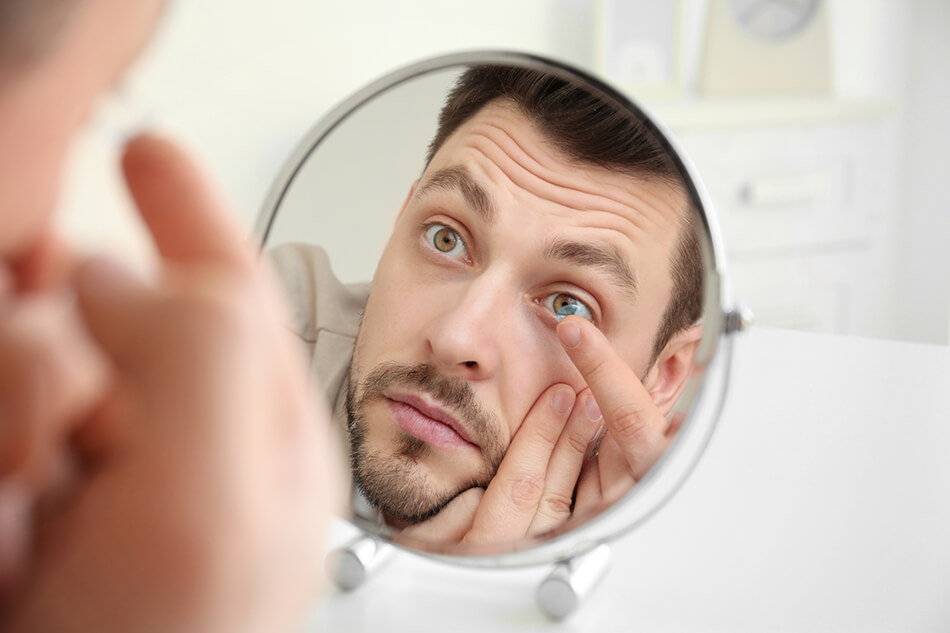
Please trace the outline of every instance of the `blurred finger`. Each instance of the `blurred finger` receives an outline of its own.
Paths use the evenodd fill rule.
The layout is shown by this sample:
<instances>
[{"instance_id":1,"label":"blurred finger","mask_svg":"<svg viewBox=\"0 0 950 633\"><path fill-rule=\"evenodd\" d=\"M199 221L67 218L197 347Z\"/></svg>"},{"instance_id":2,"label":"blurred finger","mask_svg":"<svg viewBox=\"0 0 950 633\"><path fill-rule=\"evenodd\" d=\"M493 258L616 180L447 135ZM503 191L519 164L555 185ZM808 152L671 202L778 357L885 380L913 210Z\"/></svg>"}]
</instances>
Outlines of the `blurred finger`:
<instances>
[{"instance_id":1,"label":"blurred finger","mask_svg":"<svg viewBox=\"0 0 950 633\"><path fill-rule=\"evenodd\" d=\"M6 261L0 259L0 308L12 297L15 290L15 279L10 264Z\"/></svg>"},{"instance_id":2,"label":"blurred finger","mask_svg":"<svg viewBox=\"0 0 950 633\"><path fill-rule=\"evenodd\" d=\"M30 546L31 516L32 495L19 482L3 481L0 485L0 598L4 597L15 585L22 573L26 570Z\"/></svg>"},{"instance_id":3,"label":"blurred finger","mask_svg":"<svg viewBox=\"0 0 950 633\"><path fill-rule=\"evenodd\" d=\"M17 470L29 478L42 478L53 447L61 443L74 425L89 412L108 387L109 371L107 362L96 348L81 323L72 300L68 293L48 293L20 301L0 318L0 476Z\"/></svg>"},{"instance_id":4,"label":"blurred finger","mask_svg":"<svg viewBox=\"0 0 950 633\"><path fill-rule=\"evenodd\" d=\"M512 439L504 459L487 489L474 519L472 529L463 540L469 543L498 543L524 537L535 515L545 486L545 478L551 456L574 404L575 393L568 385L554 385L543 392Z\"/></svg>"},{"instance_id":5,"label":"blurred finger","mask_svg":"<svg viewBox=\"0 0 950 633\"><path fill-rule=\"evenodd\" d=\"M75 259L65 243L53 232L48 230L26 254L15 263L15 273L17 289L21 292L32 292L53 287L66 282L75 263Z\"/></svg>"},{"instance_id":6,"label":"blurred finger","mask_svg":"<svg viewBox=\"0 0 950 633\"><path fill-rule=\"evenodd\" d=\"M129 352L130 345L134 344L141 323L140 315L146 313L154 303L155 293L125 267L116 262L100 258L83 261L77 268L75 283L79 306L91 336L119 366L124 366Z\"/></svg>"},{"instance_id":7,"label":"blurred finger","mask_svg":"<svg viewBox=\"0 0 950 633\"><path fill-rule=\"evenodd\" d=\"M170 142L153 136L143 135L134 139L126 146L123 162L124 173L131 194L151 234L160 253L165 260L179 262L202 262L236 266L244 270L251 270L255 259L243 233L232 219L228 204L191 158Z\"/></svg>"}]
</instances>

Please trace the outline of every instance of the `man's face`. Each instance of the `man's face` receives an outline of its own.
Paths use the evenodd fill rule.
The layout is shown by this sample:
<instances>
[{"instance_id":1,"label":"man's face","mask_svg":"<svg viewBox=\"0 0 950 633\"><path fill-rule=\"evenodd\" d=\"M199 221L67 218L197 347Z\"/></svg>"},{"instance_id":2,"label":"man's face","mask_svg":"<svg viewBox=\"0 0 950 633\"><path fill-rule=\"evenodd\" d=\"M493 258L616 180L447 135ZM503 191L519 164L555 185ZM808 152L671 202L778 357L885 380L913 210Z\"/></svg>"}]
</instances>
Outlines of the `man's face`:
<instances>
[{"instance_id":1,"label":"man's face","mask_svg":"<svg viewBox=\"0 0 950 633\"><path fill-rule=\"evenodd\" d=\"M76 0L76 9L64 12L69 21L62 31L53 35L48 54L22 67L4 67L0 77L0 185L0 257L15 257L27 251L47 226L58 192L61 168L72 138L102 92L112 85L146 42L162 5L162 0Z\"/></svg>"},{"instance_id":2,"label":"man's face","mask_svg":"<svg viewBox=\"0 0 950 633\"><path fill-rule=\"evenodd\" d=\"M647 375L654 338L673 288L668 266L682 222L683 193L668 185L566 160L520 112L502 102L489 104L454 133L438 151L404 205L378 267L354 354L348 393L355 477L372 503L397 522L416 522L432 516L461 491L488 484L515 433L542 392L554 383L568 383L578 391L586 386L555 337L559 315L576 314L592 320L639 376Z\"/></svg>"}]
</instances>

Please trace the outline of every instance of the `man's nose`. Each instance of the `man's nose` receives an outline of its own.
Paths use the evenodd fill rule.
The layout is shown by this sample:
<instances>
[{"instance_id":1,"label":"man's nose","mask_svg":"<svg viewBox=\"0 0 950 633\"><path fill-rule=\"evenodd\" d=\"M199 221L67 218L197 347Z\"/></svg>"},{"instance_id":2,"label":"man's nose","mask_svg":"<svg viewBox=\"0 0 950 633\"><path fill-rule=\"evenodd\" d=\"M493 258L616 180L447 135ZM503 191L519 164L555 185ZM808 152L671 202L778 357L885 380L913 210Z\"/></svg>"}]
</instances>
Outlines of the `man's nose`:
<instances>
[{"instance_id":1,"label":"man's nose","mask_svg":"<svg viewBox=\"0 0 950 633\"><path fill-rule=\"evenodd\" d=\"M510 304L496 285L486 278L467 285L450 294L444 309L431 323L427 332L429 351L433 361L443 370L471 380L483 380L493 375L498 367L500 359L500 337L503 330L514 326Z\"/></svg>"}]
</instances>

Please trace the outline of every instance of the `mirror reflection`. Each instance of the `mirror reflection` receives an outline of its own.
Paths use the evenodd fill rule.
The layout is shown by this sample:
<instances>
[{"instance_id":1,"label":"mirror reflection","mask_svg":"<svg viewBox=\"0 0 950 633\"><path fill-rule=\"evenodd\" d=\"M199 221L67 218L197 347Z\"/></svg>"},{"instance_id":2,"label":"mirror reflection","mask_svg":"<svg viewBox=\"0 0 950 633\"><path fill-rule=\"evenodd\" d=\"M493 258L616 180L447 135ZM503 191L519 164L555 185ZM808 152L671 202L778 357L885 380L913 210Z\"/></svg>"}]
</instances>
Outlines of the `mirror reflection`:
<instances>
[{"instance_id":1,"label":"mirror reflection","mask_svg":"<svg viewBox=\"0 0 950 633\"><path fill-rule=\"evenodd\" d=\"M339 423L340 439L351 459L354 516L415 541L496 546L563 532L622 498L659 460L683 424L702 373L696 357L703 337L704 267L701 223L675 161L644 119L587 85L538 69L485 65L429 74L392 89L349 116L303 159L278 207L263 246L287 289L294 308L294 327Z\"/></svg>"}]
</instances>

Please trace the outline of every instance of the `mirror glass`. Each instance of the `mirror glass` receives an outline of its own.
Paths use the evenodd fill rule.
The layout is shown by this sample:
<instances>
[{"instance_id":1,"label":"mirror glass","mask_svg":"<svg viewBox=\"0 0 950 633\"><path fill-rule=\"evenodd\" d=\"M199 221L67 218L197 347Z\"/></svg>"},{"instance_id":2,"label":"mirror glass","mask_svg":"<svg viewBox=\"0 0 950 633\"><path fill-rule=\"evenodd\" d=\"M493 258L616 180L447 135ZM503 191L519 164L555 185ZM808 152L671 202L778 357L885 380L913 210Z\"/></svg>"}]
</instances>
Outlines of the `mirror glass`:
<instances>
[{"instance_id":1,"label":"mirror glass","mask_svg":"<svg viewBox=\"0 0 950 633\"><path fill-rule=\"evenodd\" d=\"M293 304L293 326L336 421L336 440L350 460L350 521L398 544L449 555L490 555L523 550L561 539L632 502L691 431L692 413L721 331L717 267L699 190L664 134L637 107L602 84L557 65L515 57L410 70L365 89L319 123L300 146L276 184L258 227L265 255L276 268Z\"/></svg>"}]
</instances>

